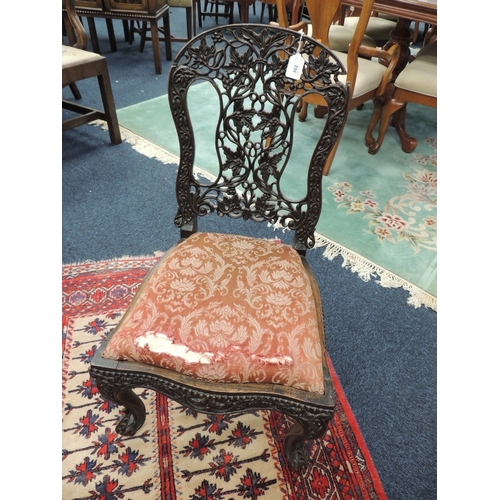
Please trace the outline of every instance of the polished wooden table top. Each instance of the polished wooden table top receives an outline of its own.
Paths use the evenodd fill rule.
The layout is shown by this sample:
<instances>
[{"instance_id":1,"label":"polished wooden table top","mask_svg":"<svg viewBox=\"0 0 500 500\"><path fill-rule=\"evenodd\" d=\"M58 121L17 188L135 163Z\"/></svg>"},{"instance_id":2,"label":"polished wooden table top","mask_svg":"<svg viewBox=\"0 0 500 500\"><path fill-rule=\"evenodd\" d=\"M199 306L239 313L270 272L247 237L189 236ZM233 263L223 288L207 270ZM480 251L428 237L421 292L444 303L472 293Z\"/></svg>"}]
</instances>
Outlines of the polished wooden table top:
<instances>
[{"instance_id":1,"label":"polished wooden table top","mask_svg":"<svg viewBox=\"0 0 500 500\"><path fill-rule=\"evenodd\" d=\"M373 7L374 10L380 13L389 14L398 17L435 25L437 24L437 0L375 0ZM342 4L359 8L362 8L363 0L342 0Z\"/></svg>"}]
</instances>

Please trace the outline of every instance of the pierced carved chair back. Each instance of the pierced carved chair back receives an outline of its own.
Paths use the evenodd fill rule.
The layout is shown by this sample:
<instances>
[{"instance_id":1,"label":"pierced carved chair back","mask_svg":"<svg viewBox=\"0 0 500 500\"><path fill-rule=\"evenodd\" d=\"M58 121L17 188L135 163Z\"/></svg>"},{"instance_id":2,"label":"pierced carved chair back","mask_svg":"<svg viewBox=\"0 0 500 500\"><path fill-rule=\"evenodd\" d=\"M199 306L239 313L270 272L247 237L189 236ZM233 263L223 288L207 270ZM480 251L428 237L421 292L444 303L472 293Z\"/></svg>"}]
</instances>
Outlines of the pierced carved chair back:
<instances>
[{"instance_id":1,"label":"pierced carved chair back","mask_svg":"<svg viewBox=\"0 0 500 500\"><path fill-rule=\"evenodd\" d=\"M341 130L346 116L347 88L338 81L338 76L345 71L329 50L310 38L301 39L297 32L261 25L234 25L223 30L215 28L198 37L180 51L170 71L168 96L180 144L180 160L177 187L178 212L175 223L184 238L197 229L197 217L209 213L281 225L295 232L295 248L303 253L314 245L314 232L321 210L321 176L323 165ZM330 110L309 164L304 180L307 186L304 196L293 200L284 194L282 182L287 169L295 167L289 162L294 145L293 140L295 117L299 103L312 94L320 94ZM214 136L217 155L215 180L207 185L193 174L195 151L197 142L190 119L188 97L192 85L200 82L211 85L215 98L220 104ZM293 80L285 75L291 57L296 54L299 43L302 56L306 62L301 79Z\"/></svg>"}]
</instances>

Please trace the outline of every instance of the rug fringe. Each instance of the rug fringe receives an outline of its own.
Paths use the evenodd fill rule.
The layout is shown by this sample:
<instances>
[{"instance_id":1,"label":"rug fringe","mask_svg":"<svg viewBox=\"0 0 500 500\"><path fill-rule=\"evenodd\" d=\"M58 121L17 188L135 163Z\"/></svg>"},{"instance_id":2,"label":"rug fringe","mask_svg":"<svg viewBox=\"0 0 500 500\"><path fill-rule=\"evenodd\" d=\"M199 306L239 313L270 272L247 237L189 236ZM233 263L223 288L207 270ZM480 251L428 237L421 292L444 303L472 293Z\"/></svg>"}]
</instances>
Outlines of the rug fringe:
<instances>
[{"instance_id":1,"label":"rug fringe","mask_svg":"<svg viewBox=\"0 0 500 500\"><path fill-rule=\"evenodd\" d=\"M391 272L381 267L357 253L350 250L337 243L330 240L319 233L315 233L316 241L316 247L326 247L323 253L324 257L331 260L340 255L343 259L342 267L349 269L360 277L363 281L368 282L373 277L379 277L377 283L386 288L402 288L409 292L410 296L406 302L416 308L423 306L437 311L437 298L413 284Z\"/></svg>"},{"instance_id":2,"label":"rug fringe","mask_svg":"<svg viewBox=\"0 0 500 500\"><path fill-rule=\"evenodd\" d=\"M323 254L325 258L331 260L340 255L343 259L342 266L357 274L363 281L368 282L373 277L379 276L377 283L386 288L402 288L409 293L408 304L416 308L423 306L437 311L437 298L413 284L367 259L318 233L315 233L316 241L316 247L325 247ZM129 130L120 126L122 138L138 152L150 158L156 159L165 164L174 164L178 165L179 157ZM209 180L213 180L214 176L200 168L196 168L196 174L206 176ZM95 123L107 131L107 123L98 119Z\"/></svg>"},{"instance_id":3,"label":"rug fringe","mask_svg":"<svg viewBox=\"0 0 500 500\"><path fill-rule=\"evenodd\" d=\"M164 251L156 250L152 254L135 256L129 255L124 255L120 257L115 257L108 259L99 260L87 259L85 261L66 263L62 265L63 270L69 268L81 266L86 265L98 265L100 266L112 263L116 263L121 262L125 260L140 260L155 259L160 257L164 255Z\"/></svg>"},{"instance_id":4,"label":"rug fringe","mask_svg":"<svg viewBox=\"0 0 500 500\"><path fill-rule=\"evenodd\" d=\"M123 140L132 145L133 149L147 157L156 159L166 164L174 164L178 165L179 157L158 146L155 144L123 127L120 126L120 130ZM102 128L107 130L107 123L103 121L99 121L97 122Z\"/></svg>"}]
</instances>

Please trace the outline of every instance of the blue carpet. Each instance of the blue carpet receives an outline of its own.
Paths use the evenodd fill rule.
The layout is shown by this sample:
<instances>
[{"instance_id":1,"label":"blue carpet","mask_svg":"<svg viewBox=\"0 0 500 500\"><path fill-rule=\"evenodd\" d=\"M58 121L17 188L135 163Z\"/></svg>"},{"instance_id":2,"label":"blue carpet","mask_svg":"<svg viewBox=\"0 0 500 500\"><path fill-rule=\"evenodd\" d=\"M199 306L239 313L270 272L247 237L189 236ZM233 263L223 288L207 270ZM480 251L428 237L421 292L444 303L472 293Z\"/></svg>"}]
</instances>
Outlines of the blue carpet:
<instances>
[{"instance_id":1,"label":"blue carpet","mask_svg":"<svg viewBox=\"0 0 500 500\"><path fill-rule=\"evenodd\" d=\"M389 499L427 500L437 498L436 421L436 312L423 307L416 309L407 305L407 292L401 289L383 288L374 281L366 282L344 267L340 259L326 260L321 249L309 251L308 259L317 277L323 300L328 351L376 466ZM137 256L163 252L179 237L172 223L175 209L172 203L176 164L167 164L139 153L127 142L112 147L107 132L91 125L64 132L62 142L62 191L63 263L119 258L125 255ZM108 58L116 103L119 108L166 94L166 64L164 75L155 75L150 46L140 55L135 44L131 46L119 39L117 53L107 51L105 24L97 23L104 55ZM78 85L88 103L96 102L96 87L89 81ZM172 26L184 26L184 11L173 9ZM269 237L273 230L264 226L249 224L258 236ZM216 218L203 224L202 229L217 230L221 221ZM237 231L248 232L247 226L235 221Z\"/></svg>"}]
</instances>

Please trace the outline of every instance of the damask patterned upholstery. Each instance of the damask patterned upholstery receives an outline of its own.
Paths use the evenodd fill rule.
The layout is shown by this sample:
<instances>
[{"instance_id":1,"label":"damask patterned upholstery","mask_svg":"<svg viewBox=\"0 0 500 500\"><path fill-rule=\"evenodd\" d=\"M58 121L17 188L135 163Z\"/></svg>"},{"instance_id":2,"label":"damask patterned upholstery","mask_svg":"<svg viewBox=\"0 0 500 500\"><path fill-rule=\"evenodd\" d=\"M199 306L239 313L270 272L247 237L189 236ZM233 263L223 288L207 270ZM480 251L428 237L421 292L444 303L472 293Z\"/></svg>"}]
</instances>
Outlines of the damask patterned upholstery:
<instances>
[{"instance_id":1,"label":"damask patterned upholstery","mask_svg":"<svg viewBox=\"0 0 500 500\"><path fill-rule=\"evenodd\" d=\"M137 299L119 325L103 356L107 358L145 362L210 381L248 383L277 383L319 393L324 392L321 351L317 345L318 331L317 313L311 286L300 257L294 249L277 241L267 241L236 235L205 233L195 233L164 256L143 284Z\"/></svg>"}]
</instances>

